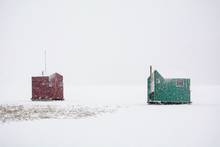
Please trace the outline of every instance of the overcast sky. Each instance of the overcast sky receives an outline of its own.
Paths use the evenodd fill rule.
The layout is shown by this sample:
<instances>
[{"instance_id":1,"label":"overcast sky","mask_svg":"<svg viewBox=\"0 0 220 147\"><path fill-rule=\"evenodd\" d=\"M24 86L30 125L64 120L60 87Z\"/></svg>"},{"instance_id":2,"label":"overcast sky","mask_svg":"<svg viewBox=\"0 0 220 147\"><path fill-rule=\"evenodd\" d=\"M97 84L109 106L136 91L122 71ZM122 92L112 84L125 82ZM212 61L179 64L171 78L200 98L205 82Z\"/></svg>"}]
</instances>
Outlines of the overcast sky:
<instances>
[{"instance_id":1,"label":"overcast sky","mask_svg":"<svg viewBox=\"0 0 220 147\"><path fill-rule=\"evenodd\" d=\"M1 89L8 89L12 83L15 87L20 85L31 86L30 76L40 75L44 67L43 56L43 50L47 49L47 73L60 72L64 77L65 84L145 84L147 76L149 75L149 65L153 65L164 77L184 77L192 79L192 84L220 84L220 13L220 0L68 0L0 0L0 85Z\"/></svg>"}]
</instances>

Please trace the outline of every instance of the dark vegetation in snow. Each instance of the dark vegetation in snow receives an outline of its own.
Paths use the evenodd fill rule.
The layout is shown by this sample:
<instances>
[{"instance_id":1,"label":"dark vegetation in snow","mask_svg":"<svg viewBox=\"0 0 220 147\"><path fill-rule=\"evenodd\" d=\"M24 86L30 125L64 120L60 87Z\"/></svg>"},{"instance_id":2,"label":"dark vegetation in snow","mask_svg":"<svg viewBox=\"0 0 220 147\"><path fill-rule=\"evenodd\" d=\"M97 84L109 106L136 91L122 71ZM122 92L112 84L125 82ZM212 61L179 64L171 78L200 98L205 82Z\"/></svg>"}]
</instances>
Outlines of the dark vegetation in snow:
<instances>
[{"instance_id":1,"label":"dark vegetation in snow","mask_svg":"<svg viewBox=\"0 0 220 147\"><path fill-rule=\"evenodd\" d=\"M76 105L77 106L70 106L62 107L51 105L4 105L0 105L0 122L5 123L5 122L18 121L32 120L43 119L76 119L90 117L94 117L98 115L98 114L107 113L111 113L115 111L116 111L117 107L111 107L107 106L99 107L92 107Z\"/></svg>"}]
</instances>

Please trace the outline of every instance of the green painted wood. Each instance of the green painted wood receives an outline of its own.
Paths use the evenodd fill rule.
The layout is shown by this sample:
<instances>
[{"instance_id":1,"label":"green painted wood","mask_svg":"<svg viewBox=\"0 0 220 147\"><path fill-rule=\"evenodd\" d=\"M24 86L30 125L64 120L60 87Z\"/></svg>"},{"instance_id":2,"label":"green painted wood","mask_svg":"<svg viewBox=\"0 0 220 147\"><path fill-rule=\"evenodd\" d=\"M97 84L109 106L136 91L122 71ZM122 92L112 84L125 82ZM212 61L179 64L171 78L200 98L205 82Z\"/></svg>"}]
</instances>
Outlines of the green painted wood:
<instances>
[{"instance_id":1,"label":"green painted wood","mask_svg":"<svg viewBox=\"0 0 220 147\"><path fill-rule=\"evenodd\" d=\"M151 103L190 103L190 79L179 78L177 79L164 79L160 74L158 71L154 71L153 75L154 77L154 92L151 92L151 77L148 78L148 102Z\"/></svg>"}]
</instances>

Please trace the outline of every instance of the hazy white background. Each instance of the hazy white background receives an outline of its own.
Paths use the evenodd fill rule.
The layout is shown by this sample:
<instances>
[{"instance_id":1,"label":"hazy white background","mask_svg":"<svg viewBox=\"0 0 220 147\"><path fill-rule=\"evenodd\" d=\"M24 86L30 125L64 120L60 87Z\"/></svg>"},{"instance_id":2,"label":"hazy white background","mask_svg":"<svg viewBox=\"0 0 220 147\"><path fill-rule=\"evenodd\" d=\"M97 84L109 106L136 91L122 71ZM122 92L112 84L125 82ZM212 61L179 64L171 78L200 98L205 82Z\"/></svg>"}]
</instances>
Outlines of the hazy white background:
<instances>
[{"instance_id":1,"label":"hazy white background","mask_svg":"<svg viewBox=\"0 0 220 147\"><path fill-rule=\"evenodd\" d=\"M15 103L23 108L36 107L43 105L57 105L72 109L79 104L84 106L100 105L104 108L113 105L119 106L117 112L83 119L63 119L59 120L49 119L38 121L25 121L0 124L0 146L8 147L19 146L25 147L30 146L70 146L85 147L90 146L101 147L105 146L110 147L125 146L144 147L148 146L155 147L177 147L219 147L220 125L220 101L219 97L220 71L219 65L220 45L220 0L68 0L0 0L0 103L2 109ZM191 78L192 89L191 94L192 105L146 105L146 98L147 91L146 82L149 71L149 65L153 65L164 77L182 77ZM47 49L47 73L60 72L64 77L65 102L31 102L31 76L40 75L44 67L43 56L43 49ZM13 112L17 114L17 110L8 112ZM13 103L4 102L9 100Z\"/></svg>"},{"instance_id":2,"label":"hazy white background","mask_svg":"<svg viewBox=\"0 0 220 147\"><path fill-rule=\"evenodd\" d=\"M166 77L188 77L192 79L192 85L205 84L213 85L220 84L220 72L219 65L220 61L219 57L220 53L220 1L216 0L110 0L35 0L0 0L0 94L1 98L11 98L15 96L31 98L31 76L40 75L44 67L43 56L43 48L47 49L47 73L50 74L56 72L63 74L66 87L73 84L77 85L98 84L133 84L144 85L149 72L149 64L156 68Z\"/></svg>"}]
</instances>

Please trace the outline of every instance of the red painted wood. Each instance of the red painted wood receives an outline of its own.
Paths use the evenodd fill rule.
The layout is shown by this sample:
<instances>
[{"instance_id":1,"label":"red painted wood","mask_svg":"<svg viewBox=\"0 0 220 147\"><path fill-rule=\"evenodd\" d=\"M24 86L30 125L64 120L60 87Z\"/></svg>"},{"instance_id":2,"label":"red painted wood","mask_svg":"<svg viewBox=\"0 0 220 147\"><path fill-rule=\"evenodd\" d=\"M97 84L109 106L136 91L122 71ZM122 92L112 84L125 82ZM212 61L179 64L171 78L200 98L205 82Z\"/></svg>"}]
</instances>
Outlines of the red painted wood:
<instances>
[{"instance_id":1,"label":"red painted wood","mask_svg":"<svg viewBox=\"0 0 220 147\"><path fill-rule=\"evenodd\" d=\"M55 73L50 76L46 76L32 77L32 100L62 100L64 99L63 92L63 76L57 73Z\"/></svg>"}]
</instances>

